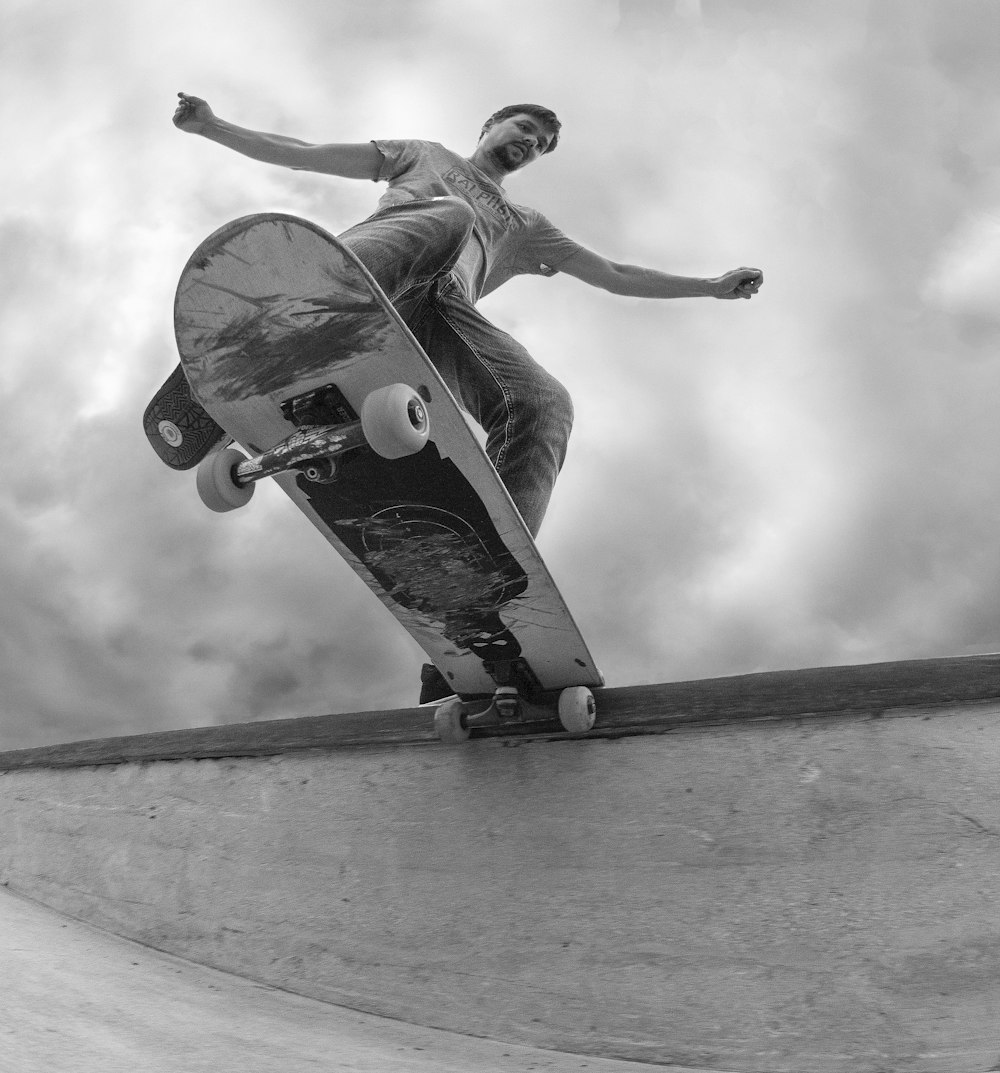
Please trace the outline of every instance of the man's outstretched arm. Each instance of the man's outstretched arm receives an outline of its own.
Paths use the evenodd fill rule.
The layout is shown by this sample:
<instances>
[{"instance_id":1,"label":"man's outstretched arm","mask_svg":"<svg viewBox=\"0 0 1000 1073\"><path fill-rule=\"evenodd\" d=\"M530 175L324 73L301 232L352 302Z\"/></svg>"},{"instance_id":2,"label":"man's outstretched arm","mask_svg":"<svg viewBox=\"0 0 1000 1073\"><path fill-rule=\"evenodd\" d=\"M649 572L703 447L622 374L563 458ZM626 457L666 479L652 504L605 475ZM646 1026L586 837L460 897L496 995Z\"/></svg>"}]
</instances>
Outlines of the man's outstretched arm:
<instances>
[{"instance_id":1,"label":"man's outstretched arm","mask_svg":"<svg viewBox=\"0 0 1000 1073\"><path fill-rule=\"evenodd\" d=\"M643 267L612 262L591 251L583 249L558 265L558 271L575 277L590 285L624 296L666 299L684 297L713 297L722 299L751 298L763 284L763 273L759 269L743 267L713 278L679 276Z\"/></svg>"},{"instance_id":2,"label":"man's outstretched arm","mask_svg":"<svg viewBox=\"0 0 1000 1073\"><path fill-rule=\"evenodd\" d=\"M358 179L376 179L382 162L381 154L372 143L314 144L285 136L249 130L219 119L205 100L179 92L180 101L172 121L181 130L200 135L255 160L299 170L305 170Z\"/></svg>"}]
</instances>

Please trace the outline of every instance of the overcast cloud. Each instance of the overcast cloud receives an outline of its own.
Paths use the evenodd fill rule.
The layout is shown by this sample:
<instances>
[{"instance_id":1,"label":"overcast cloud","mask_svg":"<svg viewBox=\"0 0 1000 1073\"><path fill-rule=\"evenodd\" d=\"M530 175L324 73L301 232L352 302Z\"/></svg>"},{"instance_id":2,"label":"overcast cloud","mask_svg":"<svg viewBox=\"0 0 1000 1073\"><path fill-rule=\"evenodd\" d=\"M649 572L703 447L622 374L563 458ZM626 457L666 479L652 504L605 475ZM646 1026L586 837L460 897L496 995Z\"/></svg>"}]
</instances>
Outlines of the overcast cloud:
<instances>
[{"instance_id":1,"label":"overcast cloud","mask_svg":"<svg viewBox=\"0 0 1000 1073\"><path fill-rule=\"evenodd\" d=\"M251 211L289 211L337 232L371 212L381 187L261 166L171 127L176 91L205 96L225 119L321 142L421 136L470 153L484 117L503 104L532 99L556 109L565 125L559 150L507 184L513 199L536 206L575 239L613 259L712 276L739 265L762 266L767 283L754 302L653 302L609 296L565 277L516 279L481 307L570 387L578 426L540 545L611 685L995 650L1000 640L1000 488L997 437L1000 242L999 5L989 0L512 0L172 0L0 0L0 249L0 541L0 750L77 738L252 719L395 707L413 703L421 653L276 488L262 488L247 511L217 517L200 506L192 475L168 471L148 448L140 423L146 402L177 361L170 316L176 279L194 245L224 221Z\"/></svg>"}]
</instances>

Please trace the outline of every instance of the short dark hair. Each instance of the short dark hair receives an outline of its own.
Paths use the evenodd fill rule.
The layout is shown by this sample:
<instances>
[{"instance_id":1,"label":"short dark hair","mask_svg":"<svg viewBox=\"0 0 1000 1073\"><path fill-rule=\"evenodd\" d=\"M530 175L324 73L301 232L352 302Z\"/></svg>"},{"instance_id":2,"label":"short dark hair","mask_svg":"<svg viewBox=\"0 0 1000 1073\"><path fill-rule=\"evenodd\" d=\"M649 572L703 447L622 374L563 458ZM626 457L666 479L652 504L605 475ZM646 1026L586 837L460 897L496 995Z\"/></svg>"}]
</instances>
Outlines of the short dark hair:
<instances>
[{"instance_id":1,"label":"short dark hair","mask_svg":"<svg viewBox=\"0 0 1000 1073\"><path fill-rule=\"evenodd\" d=\"M531 116L540 121L552 135L552 139L544 152L549 153L553 151L558 143L561 123L553 111L537 104L514 104L503 107L491 115L486 121L480 133L480 141L494 124L515 115L526 114Z\"/></svg>"}]
</instances>

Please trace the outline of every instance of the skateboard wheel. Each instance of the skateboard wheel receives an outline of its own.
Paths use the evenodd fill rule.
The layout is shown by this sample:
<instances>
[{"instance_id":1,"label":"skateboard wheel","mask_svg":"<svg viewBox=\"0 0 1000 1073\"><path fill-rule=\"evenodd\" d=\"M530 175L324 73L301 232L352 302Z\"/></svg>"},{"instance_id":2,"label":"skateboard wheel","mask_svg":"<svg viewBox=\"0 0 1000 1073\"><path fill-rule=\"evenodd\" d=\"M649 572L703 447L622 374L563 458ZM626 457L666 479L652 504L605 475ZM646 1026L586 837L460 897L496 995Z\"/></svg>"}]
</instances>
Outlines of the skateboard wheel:
<instances>
[{"instance_id":1,"label":"skateboard wheel","mask_svg":"<svg viewBox=\"0 0 1000 1073\"><path fill-rule=\"evenodd\" d=\"M377 389L366 396L361 408L361 423L363 432L370 447L383 458L394 459L415 453L422 449L428 438L430 424L425 402L417 392L405 384L399 383Z\"/></svg>"},{"instance_id":2,"label":"skateboard wheel","mask_svg":"<svg viewBox=\"0 0 1000 1073\"><path fill-rule=\"evenodd\" d=\"M435 712L435 729L441 741L450 744L459 744L468 740L470 736L470 730L463 724L464 704L459 698L452 698L438 707Z\"/></svg>"},{"instance_id":3,"label":"skateboard wheel","mask_svg":"<svg viewBox=\"0 0 1000 1073\"><path fill-rule=\"evenodd\" d=\"M205 505L213 511L223 513L247 505L256 487L251 483L244 485L237 484L233 476L233 469L247 458L239 451L233 448L225 448L207 455L198 465L196 481L199 495Z\"/></svg>"},{"instance_id":4,"label":"skateboard wheel","mask_svg":"<svg viewBox=\"0 0 1000 1073\"><path fill-rule=\"evenodd\" d=\"M589 731L594 725L596 717L596 702L591 691L583 686L564 689L560 694L558 704L558 711L560 722L567 731L577 733Z\"/></svg>"}]
</instances>

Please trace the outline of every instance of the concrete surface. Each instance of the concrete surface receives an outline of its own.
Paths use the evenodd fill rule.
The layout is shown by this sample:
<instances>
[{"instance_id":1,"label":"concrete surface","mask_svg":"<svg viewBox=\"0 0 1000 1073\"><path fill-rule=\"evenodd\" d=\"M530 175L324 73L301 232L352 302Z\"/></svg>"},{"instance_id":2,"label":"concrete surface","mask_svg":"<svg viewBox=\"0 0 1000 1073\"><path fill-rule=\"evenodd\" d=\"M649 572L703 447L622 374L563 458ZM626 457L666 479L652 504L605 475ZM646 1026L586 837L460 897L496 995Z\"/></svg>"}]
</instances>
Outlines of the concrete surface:
<instances>
[{"instance_id":1,"label":"concrete surface","mask_svg":"<svg viewBox=\"0 0 1000 1073\"><path fill-rule=\"evenodd\" d=\"M826 705L823 717L789 714L720 723L713 715L652 735L649 712L641 736L487 738L460 747L384 741L225 758L111 762L79 767L14 760L0 780L0 881L62 912L162 950L338 1006L438 1029L541 1048L552 1062L608 1059L753 1073L972 1073L1000 1068L1000 915L996 910L1000 862L1000 700L953 701L954 675L940 691L920 689L921 707Z\"/></svg>"},{"instance_id":2,"label":"concrete surface","mask_svg":"<svg viewBox=\"0 0 1000 1073\"><path fill-rule=\"evenodd\" d=\"M655 1068L668 1073L686 1073L679 1067L650 1066L551 1053L433 1030L359 1013L284 992L164 954L69 919L8 892L0 890L0 951L4 992L0 1022L0 1070L11 1073L291 1073L302 1071L364 1073L639 1073Z\"/></svg>"}]
</instances>

